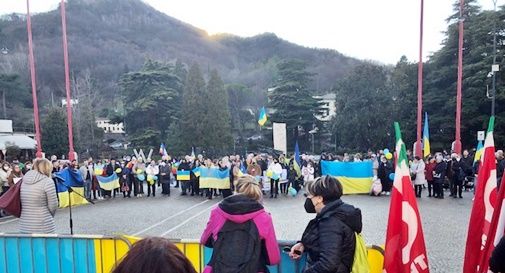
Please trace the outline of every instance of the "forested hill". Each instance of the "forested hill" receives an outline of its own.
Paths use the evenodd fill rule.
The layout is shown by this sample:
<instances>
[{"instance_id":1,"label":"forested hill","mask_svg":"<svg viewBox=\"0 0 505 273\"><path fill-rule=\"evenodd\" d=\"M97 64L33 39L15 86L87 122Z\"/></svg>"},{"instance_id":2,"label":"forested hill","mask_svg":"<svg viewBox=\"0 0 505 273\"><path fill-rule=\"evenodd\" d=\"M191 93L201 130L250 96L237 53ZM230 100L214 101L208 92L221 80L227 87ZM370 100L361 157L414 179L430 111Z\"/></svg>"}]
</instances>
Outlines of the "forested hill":
<instances>
[{"instance_id":1,"label":"forested hill","mask_svg":"<svg viewBox=\"0 0 505 273\"><path fill-rule=\"evenodd\" d=\"M73 75L78 75L82 70L90 69L92 75L102 92L105 104L114 101L119 76L125 72L140 68L147 58L163 61L172 61L178 59L187 64L198 62L205 71L211 68L217 68L226 83L240 83L256 91L263 90L272 85L276 77L275 65L281 60L287 58L297 58L306 62L309 72L315 73L312 90L329 91L336 81L362 61L347 57L334 50L306 48L286 41L273 34L268 33L248 38L244 38L231 35L208 35L205 31L178 20L156 10L140 0L69 0L67 7L67 28L69 44L70 64ZM59 9L50 12L34 15L32 21L39 86L42 102L48 103L51 96L58 98L63 95L64 83L61 37L61 20ZM23 18L14 16L5 16L0 23L0 47L8 47L10 56L26 55L26 23ZM27 75L28 71L25 69L19 72Z\"/></svg>"}]
</instances>

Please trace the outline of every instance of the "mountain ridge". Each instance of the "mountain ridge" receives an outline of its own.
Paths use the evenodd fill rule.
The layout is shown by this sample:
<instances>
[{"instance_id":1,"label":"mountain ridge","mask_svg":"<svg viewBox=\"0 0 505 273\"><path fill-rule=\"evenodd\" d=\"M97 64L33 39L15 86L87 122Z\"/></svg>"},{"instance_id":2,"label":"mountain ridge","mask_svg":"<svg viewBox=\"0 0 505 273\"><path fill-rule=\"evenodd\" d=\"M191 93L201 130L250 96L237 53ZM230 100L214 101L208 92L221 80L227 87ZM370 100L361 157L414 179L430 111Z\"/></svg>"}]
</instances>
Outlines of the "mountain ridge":
<instances>
[{"instance_id":1,"label":"mountain ridge","mask_svg":"<svg viewBox=\"0 0 505 273\"><path fill-rule=\"evenodd\" d=\"M198 62L204 69L217 68L226 83L240 83L257 92L264 92L276 82L276 65L280 60L296 58L307 62L308 71L316 74L312 87L315 93L329 92L334 83L362 61L344 55L333 49L310 48L294 44L268 32L250 37L243 37L227 33L209 35L206 31L161 12L140 0L69 0L66 6L70 64L73 76L79 75L83 70L90 70L97 80L97 84L104 92L104 103L110 103L117 92L117 80L122 73L140 68L146 59L150 58L167 62L181 61L187 64ZM39 85L46 102L53 91L57 96L63 94L63 67L61 43L61 21L59 9L31 16ZM11 51L26 53L26 24L22 17L17 20L0 20L0 38ZM29 71L20 71L26 75ZM45 89L52 90L50 94Z\"/></svg>"}]
</instances>

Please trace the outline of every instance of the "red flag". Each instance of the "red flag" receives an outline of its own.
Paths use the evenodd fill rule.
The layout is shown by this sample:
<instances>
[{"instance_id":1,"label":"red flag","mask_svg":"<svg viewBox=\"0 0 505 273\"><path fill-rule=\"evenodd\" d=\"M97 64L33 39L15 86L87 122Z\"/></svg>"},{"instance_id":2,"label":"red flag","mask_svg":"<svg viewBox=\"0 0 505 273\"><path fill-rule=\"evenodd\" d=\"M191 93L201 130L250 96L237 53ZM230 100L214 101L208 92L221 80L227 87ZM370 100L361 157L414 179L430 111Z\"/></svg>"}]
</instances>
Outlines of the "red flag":
<instances>
[{"instance_id":1,"label":"red flag","mask_svg":"<svg viewBox=\"0 0 505 273\"><path fill-rule=\"evenodd\" d=\"M466 245L463 273L472 273L479 272L479 264L486 254L485 248L490 232L490 227L496 203L496 186L497 188L495 151L493 135L494 121L494 115L490 119L479 170L479 174L477 180L477 185L470 220Z\"/></svg>"},{"instance_id":2,"label":"red flag","mask_svg":"<svg viewBox=\"0 0 505 273\"><path fill-rule=\"evenodd\" d=\"M429 273L429 267L421 221L416 199L411 180L405 146L401 138L401 134L399 124L395 122L397 162L395 169L395 176L391 198L389 216L386 239L384 268L385 273Z\"/></svg>"},{"instance_id":3,"label":"red flag","mask_svg":"<svg viewBox=\"0 0 505 273\"><path fill-rule=\"evenodd\" d=\"M487 239L479 265L479 272L483 273L487 273L489 268L489 259L491 256L494 249L501 239L505 234L505 208L503 207L505 204L505 186L501 186L498 194L497 201L491 222L490 227L489 235ZM503 176L501 185L504 185L504 180L505 176Z\"/></svg>"}]
</instances>

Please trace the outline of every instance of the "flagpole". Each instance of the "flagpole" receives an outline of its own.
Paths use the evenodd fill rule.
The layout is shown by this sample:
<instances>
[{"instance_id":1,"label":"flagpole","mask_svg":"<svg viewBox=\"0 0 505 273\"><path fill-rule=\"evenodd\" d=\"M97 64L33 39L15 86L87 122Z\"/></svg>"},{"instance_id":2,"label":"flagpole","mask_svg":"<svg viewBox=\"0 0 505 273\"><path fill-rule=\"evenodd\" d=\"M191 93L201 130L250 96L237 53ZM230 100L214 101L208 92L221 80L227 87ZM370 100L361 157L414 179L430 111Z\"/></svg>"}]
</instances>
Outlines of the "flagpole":
<instances>
[{"instance_id":1,"label":"flagpole","mask_svg":"<svg viewBox=\"0 0 505 273\"><path fill-rule=\"evenodd\" d=\"M65 80L66 98L67 106L66 104L67 114L68 140L69 140L69 152L68 156L69 160L75 160L75 154L73 142L73 131L72 112L70 84L69 73L68 47L67 41L66 24L65 4L64 0L61 0L61 4L60 7L61 11L62 29L62 34L64 57L64 64Z\"/></svg>"},{"instance_id":2,"label":"flagpole","mask_svg":"<svg viewBox=\"0 0 505 273\"><path fill-rule=\"evenodd\" d=\"M42 155L41 135L40 128L39 115L38 106L36 84L36 76L34 60L33 47L32 37L31 18L29 4L29 0L26 1L27 7L27 25L28 41L29 57L29 61L31 80L32 93L33 109L34 116L35 134L35 139L37 144L36 151L36 157L41 159Z\"/></svg>"},{"instance_id":3,"label":"flagpole","mask_svg":"<svg viewBox=\"0 0 505 273\"><path fill-rule=\"evenodd\" d=\"M423 82L423 61L422 57L423 43L423 29L424 7L424 0L421 0L420 27L419 53L418 70L418 83L417 106L417 138L415 155L422 158L423 153L421 145L421 141L422 135L421 137L422 123L422 104Z\"/></svg>"},{"instance_id":4,"label":"flagpole","mask_svg":"<svg viewBox=\"0 0 505 273\"><path fill-rule=\"evenodd\" d=\"M457 87L456 110L456 121L455 128L456 126L455 139L454 152L461 155L461 138L460 134L461 124L461 115L462 93L463 55L463 46L464 24L463 12L464 8L464 0L460 0L460 6L459 27L459 31L458 54L458 64L457 83Z\"/></svg>"}]
</instances>

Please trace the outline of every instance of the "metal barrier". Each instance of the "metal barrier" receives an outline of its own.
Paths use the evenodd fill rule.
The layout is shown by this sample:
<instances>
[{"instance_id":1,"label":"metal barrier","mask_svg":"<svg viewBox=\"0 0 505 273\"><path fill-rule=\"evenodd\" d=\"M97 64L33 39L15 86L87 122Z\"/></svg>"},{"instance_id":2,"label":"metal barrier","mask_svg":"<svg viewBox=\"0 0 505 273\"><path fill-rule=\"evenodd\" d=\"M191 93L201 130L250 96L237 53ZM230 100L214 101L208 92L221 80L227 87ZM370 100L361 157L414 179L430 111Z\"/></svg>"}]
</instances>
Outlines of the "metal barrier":
<instances>
[{"instance_id":1,"label":"metal barrier","mask_svg":"<svg viewBox=\"0 0 505 273\"><path fill-rule=\"evenodd\" d=\"M0 234L0 273L109 273L114 266L128 251L133 243L141 238L125 236L114 237L79 235L70 236L62 235L32 235ZM212 249L201 246L197 240L172 240L177 247L186 255L198 272L202 272L212 255ZM295 242L285 241L278 241L281 252L281 261L279 265L269 267L271 273L301 273L306 260L294 261L287 256L287 248ZM381 273L384 257L383 249L378 246L370 246L367 251L371 269L370 273Z\"/></svg>"}]
</instances>

